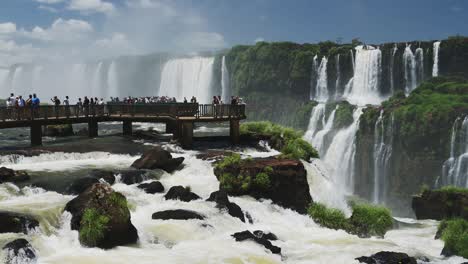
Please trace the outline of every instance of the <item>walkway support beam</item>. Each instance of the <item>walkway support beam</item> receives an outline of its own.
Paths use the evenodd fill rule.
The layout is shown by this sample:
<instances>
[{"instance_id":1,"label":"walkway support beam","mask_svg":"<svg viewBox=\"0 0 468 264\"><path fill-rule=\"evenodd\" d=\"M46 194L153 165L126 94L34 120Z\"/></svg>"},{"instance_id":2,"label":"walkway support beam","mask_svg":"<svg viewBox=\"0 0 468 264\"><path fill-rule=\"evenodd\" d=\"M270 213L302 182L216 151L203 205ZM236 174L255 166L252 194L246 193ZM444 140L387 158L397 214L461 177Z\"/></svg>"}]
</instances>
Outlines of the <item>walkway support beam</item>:
<instances>
[{"instance_id":1,"label":"walkway support beam","mask_svg":"<svg viewBox=\"0 0 468 264\"><path fill-rule=\"evenodd\" d=\"M191 149L193 144L193 122L189 121L184 121L186 122L182 122L182 133L181 144L184 149Z\"/></svg>"},{"instance_id":2,"label":"walkway support beam","mask_svg":"<svg viewBox=\"0 0 468 264\"><path fill-rule=\"evenodd\" d=\"M33 122L31 125L30 130L30 134L31 146L41 146L42 144L42 125L39 123Z\"/></svg>"},{"instance_id":3,"label":"walkway support beam","mask_svg":"<svg viewBox=\"0 0 468 264\"><path fill-rule=\"evenodd\" d=\"M231 143L234 144L239 144L240 142L240 124L239 120L231 119L230 122L230 135Z\"/></svg>"},{"instance_id":4,"label":"walkway support beam","mask_svg":"<svg viewBox=\"0 0 468 264\"><path fill-rule=\"evenodd\" d=\"M132 121L126 120L127 121L123 121L123 135L127 136L131 136L132 134Z\"/></svg>"},{"instance_id":5,"label":"walkway support beam","mask_svg":"<svg viewBox=\"0 0 468 264\"><path fill-rule=\"evenodd\" d=\"M88 122L88 136L91 138L97 137L98 135L98 124L97 119L93 118L90 118Z\"/></svg>"}]
</instances>

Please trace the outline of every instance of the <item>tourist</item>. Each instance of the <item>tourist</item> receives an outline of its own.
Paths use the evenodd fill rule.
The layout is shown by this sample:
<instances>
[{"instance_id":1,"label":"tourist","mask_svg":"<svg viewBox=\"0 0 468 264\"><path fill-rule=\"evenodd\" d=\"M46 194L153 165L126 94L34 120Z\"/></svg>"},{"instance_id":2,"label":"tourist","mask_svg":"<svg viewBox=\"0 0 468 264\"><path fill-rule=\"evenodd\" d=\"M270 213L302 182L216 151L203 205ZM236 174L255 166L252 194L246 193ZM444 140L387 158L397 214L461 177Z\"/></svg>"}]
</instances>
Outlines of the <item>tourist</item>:
<instances>
[{"instance_id":1,"label":"tourist","mask_svg":"<svg viewBox=\"0 0 468 264\"><path fill-rule=\"evenodd\" d=\"M233 96L231 96L231 105L237 105L237 101L235 97Z\"/></svg>"},{"instance_id":2,"label":"tourist","mask_svg":"<svg viewBox=\"0 0 468 264\"><path fill-rule=\"evenodd\" d=\"M40 105L40 100L34 92L32 100L30 101L32 101L33 117L38 117L38 109Z\"/></svg>"},{"instance_id":3,"label":"tourist","mask_svg":"<svg viewBox=\"0 0 468 264\"><path fill-rule=\"evenodd\" d=\"M15 98L14 93L11 93L9 99L10 97L10 102L13 104L10 106L14 106L14 101L15 103L16 97Z\"/></svg>"},{"instance_id":4,"label":"tourist","mask_svg":"<svg viewBox=\"0 0 468 264\"><path fill-rule=\"evenodd\" d=\"M26 101L26 106L30 108L32 107L32 96L31 93Z\"/></svg>"},{"instance_id":5,"label":"tourist","mask_svg":"<svg viewBox=\"0 0 468 264\"><path fill-rule=\"evenodd\" d=\"M53 96L55 97L51 98L52 103L53 101L54 106L58 107L61 103L57 96Z\"/></svg>"},{"instance_id":6,"label":"tourist","mask_svg":"<svg viewBox=\"0 0 468 264\"><path fill-rule=\"evenodd\" d=\"M69 97L67 96L65 96L65 101L64 99L63 103L65 106L69 106Z\"/></svg>"},{"instance_id":7,"label":"tourist","mask_svg":"<svg viewBox=\"0 0 468 264\"><path fill-rule=\"evenodd\" d=\"M84 98L83 105L84 107L88 107L90 105L90 101L86 95Z\"/></svg>"},{"instance_id":8,"label":"tourist","mask_svg":"<svg viewBox=\"0 0 468 264\"><path fill-rule=\"evenodd\" d=\"M103 98L101 98L98 104L100 105L104 105L105 103Z\"/></svg>"},{"instance_id":9,"label":"tourist","mask_svg":"<svg viewBox=\"0 0 468 264\"><path fill-rule=\"evenodd\" d=\"M182 102L187 103L189 102L187 100L185 96L184 98L184 101Z\"/></svg>"},{"instance_id":10,"label":"tourist","mask_svg":"<svg viewBox=\"0 0 468 264\"><path fill-rule=\"evenodd\" d=\"M22 96L19 96L17 103L18 101L18 107L21 108L25 107L26 104L24 98L23 100Z\"/></svg>"}]
</instances>

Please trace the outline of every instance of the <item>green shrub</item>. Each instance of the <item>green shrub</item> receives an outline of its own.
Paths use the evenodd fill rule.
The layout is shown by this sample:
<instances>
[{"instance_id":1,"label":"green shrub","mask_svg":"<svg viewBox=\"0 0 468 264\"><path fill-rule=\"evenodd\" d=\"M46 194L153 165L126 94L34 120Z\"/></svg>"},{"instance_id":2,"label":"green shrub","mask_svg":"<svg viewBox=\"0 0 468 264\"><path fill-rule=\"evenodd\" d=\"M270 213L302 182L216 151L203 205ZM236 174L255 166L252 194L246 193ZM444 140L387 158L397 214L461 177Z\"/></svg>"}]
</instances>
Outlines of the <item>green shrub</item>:
<instances>
[{"instance_id":1,"label":"green shrub","mask_svg":"<svg viewBox=\"0 0 468 264\"><path fill-rule=\"evenodd\" d=\"M79 238L82 243L87 246L92 247L96 246L99 240L101 240L104 236L104 232L106 231L108 222L110 221L109 217L104 215L100 214L97 209L93 208L89 208L84 211L81 221L80 225L81 224L79 232Z\"/></svg>"},{"instance_id":2,"label":"green shrub","mask_svg":"<svg viewBox=\"0 0 468 264\"><path fill-rule=\"evenodd\" d=\"M254 184L260 188L265 190L269 188L271 183L270 184L270 179L268 174L264 172L261 172L256 175L254 180L253 181Z\"/></svg>"},{"instance_id":3,"label":"green shrub","mask_svg":"<svg viewBox=\"0 0 468 264\"><path fill-rule=\"evenodd\" d=\"M314 221L322 226L333 229L347 229L347 220L344 213L337 209L332 209L328 208L324 205L319 203L312 203L308 209L308 214Z\"/></svg>"},{"instance_id":4,"label":"green shrub","mask_svg":"<svg viewBox=\"0 0 468 264\"><path fill-rule=\"evenodd\" d=\"M445 186L437 190L433 190L436 192L441 192L453 194L457 193L459 194L468 193L468 189L466 188L459 187L455 186Z\"/></svg>"},{"instance_id":5,"label":"green shrub","mask_svg":"<svg viewBox=\"0 0 468 264\"><path fill-rule=\"evenodd\" d=\"M237 192L240 190L243 192L248 192L251 186L251 177L249 176L240 175L236 176L229 173L223 173L219 179L220 183L220 188L225 190L229 192Z\"/></svg>"},{"instance_id":6,"label":"green shrub","mask_svg":"<svg viewBox=\"0 0 468 264\"><path fill-rule=\"evenodd\" d=\"M383 237L387 231L391 229L393 225L393 220L390 211L386 208L381 206L366 204L357 204L353 206L353 212L351 217L349 220L350 228L352 228L348 231L362 237L374 236L378 236Z\"/></svg>"},{"instance_id":7,"label":"green shrub","mask_svg":"<svg viewBox=\"0 0 468 264\"><path fill-rule=\"evenodd\" d=\"M240 164L241 160L242 160L240 154L234 153L231 155L227 156L222 160L216 164L216 167L220 169L224 169L224 168L229 166L236 165Z\"/></svg>"},{"instance_id":8,"label":"green shrub","mask_svg":"<svg viewBox=\"0 0 468 264\"><path fill-rule=\"evenodd\" d=\"M310 160L310 158L317 158L318 156L318 152L306 141L301 138L298 138L293 140L287 141L285 146L281 149L282 157L287 158L301 159L306 160Z\"/></svg>"},{"instance_id":9,"label":"green shrub","mask_svg":"<svg viewBox=\"0 0 468 264\"><path fill-rule=\"evenodd\" d=\"M461 256L468 259L468 221L461 219L453 219L449 220L443 221L444 227L441 238L445 243L445 247L448 251L452 252L457 255Z\"/></svg>"},{"instance_id":10,"label":"green shrub","mask_svg":"<svg viewBox=\"0 0 468 264\"><path fill-rule=\"evenodd\" d=\"M109 196L109 200L113 205L112 207L118 208L120 215L121 213L122 219L127 219L129 216L128 205L127 200L124 196L119 193L115 192L114 192Z\"/></svg>"}]
</instances>

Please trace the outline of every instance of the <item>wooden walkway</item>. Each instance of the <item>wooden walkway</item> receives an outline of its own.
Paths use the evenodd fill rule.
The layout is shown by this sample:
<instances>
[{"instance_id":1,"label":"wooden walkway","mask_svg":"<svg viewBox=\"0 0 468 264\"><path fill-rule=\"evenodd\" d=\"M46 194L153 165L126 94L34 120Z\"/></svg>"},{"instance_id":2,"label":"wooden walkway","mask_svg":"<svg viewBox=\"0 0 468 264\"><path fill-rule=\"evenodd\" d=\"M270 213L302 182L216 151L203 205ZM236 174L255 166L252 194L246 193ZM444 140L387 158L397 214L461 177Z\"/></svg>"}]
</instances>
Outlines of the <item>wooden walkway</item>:
<instances>
[{"instance_id":1,"label":"wooden walkway","mask_svg":"<svg viewBox=\"0 0 468 264\"><path fill-rule=\"evenodd\" d=\"M31 127L31 145L42 145L42 126L50 125L65 124L88 123L89 137L96 137L98 134L98 122L106 122L119 121L123 122L123 130L124 134L128 135L132 133L132 122L166 123L166 132L173 133L174 137L180 141L184 147L190 148L192 144L193 130L193 124L196 122L230 122L231 130L231 137L235 143L238 141L239 127L239 121L246 118L245 113L245 105L215 105L184 103L137 104L136 104L122 104L114 103L105 105L95 105L86 107L72 106L41 106L34 108L12 108L0 107L0 129L22 127Z\"/></svg>"}]
</instances>

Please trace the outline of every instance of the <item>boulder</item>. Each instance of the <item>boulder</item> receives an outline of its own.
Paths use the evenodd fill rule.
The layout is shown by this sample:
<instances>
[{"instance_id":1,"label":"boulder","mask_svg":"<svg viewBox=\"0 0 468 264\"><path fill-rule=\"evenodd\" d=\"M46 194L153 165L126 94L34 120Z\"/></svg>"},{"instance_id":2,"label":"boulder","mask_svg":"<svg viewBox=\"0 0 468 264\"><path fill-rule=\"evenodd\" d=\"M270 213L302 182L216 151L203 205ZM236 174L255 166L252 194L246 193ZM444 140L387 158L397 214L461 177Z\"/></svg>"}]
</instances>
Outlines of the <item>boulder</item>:
<instances>
[{"instance_id":1,"label":"boulder","mask_svg":"<svg viewBox=\"0 0 468 264\"><path fill-rule=\"evenodd\" d=\"M121 171L117 174L120 176L120 181L125 184L129 185L142 182L149 179L146 177L147 171L143 170L123 170L125 171Z\"/></svg>"},{"instance_id":2,"label":"boulder","mask_svg":"<svg viewBox=\"0 0 468 264\"><path fill-rule=\"evenodd\" d=\"M78 196L66 204L65 210L72 214L71 225L71 229L79 231L79 239L82 245L89 247L97 247L107 249L118 246L137 243L138 237L137 231L131 222L131 217L125 196L113 190L108 184L100 183L96 183L87 189Z\"/></svg>"},{"instance_id":3,"label":"boulder","mask_svg":"<svg viewBox=\"0 0 468 264\"><path fill-rule=\"evenodd\" d=\"M35 263L36 255L35 251L30 244L26 239L17 239L13 241L6 244L3 248L3 250L6 250L6 264L27 263Z\"/></svg>"},{"instance_id":4,"label":"boulder","mask_svg":"<svg viewBox=\"0 0 468 264\"><path fill-rule=\"evenodd\" d=\"M281 248L278 247L273 245L269 240L264 237L259 237L255 235L249 231L241 231L243 232L239 232L232 235L235 239L235 240L239 242L247 240L251 240L263 246L271 251L272 253L277 254L281 254Z\"/></svg>"},{"instance_id":5,"label":"boulder","mask_svg":"<svg viewBox=\"0 0 468 264\"><path fill-rule=\"evenodd\" d=\"M306 213L308 205L313 201L309 191L309 185L307 179L307 173L301 161L292 159L281 159L274 157L263 158L245 159L240 162L229 164L225 166L215 166L214 172L220 183L220 189L226 190L229 195L239 196L244 195L249 195L255 198L259 199L263 198L270 199L275 203L286 208L292 209L302 214ZM258 175L268 176L262 179L265 184L257 184L256 180ZM272 169L268 173L264 172L266 168Z\"/></svg>"},{"instance_id":6,"label":"boulder","mask_svg":"<svg viewBox=\"0 0 468 264\"><path fill-rule=\"evenodd\" d=\"M174 186L169 189L169 190L164 197L165 197L166 200L180 200L186 202L191 202L189 201L200 199L200 197L196 194L190 191L190 189L182 186Z\"/></svg>"},{"instance_id":7,"label":"boulder","mask_svg":"<svg viewBox=\"0 0 468 264\"><path fill-rule=\"evenodd\" d=\"M245 217L243 212L241 208L236 204L229 201L227 194L227 192L223 190L222 190L211 193L209 199L208 197L207 201L215 202L216 203L216 207L225 210L232 216L238 218L243 222L245 222Z\"/></svg>"},{"instance_id":8,"label":"boulder","mask_svg":"<svg viewBox=\"0 0 468 264\"><path fill-rule=\"evenodd\" d=\"M131 166L137 169L150 169L148 170L157 169L162 169L170 173L174 171L183 163L184 159L183 157L177 158L172 158L172 155L167 151L158 146L145 152L141 157L134 162Z\"/></svg>"},{"instance_id":9,"label":"boulder","mask_svg":"<svg viewBox=\"0 0 468 264\"><path fill-rule=\"evenodd\" d=\"M0 233L22 233L27 234L30 229L33 229L39 226L39 222L31 216L23 214L4 211L0 211Z\"/></svg>"},{"instance_id":10,"label":"boulder","mask_svg":"<svg viewBox=\"0 0 468 264\"><path fill-rule=\"evenodd\" d=\"M161 182L157 181L155 181L148 183L144 183L137 186L138 188L142 189L147 193L151 194L160 193L164 192L164 187Z\"/></svg>"},{"instance_id":11,"label":"boulder","mask_svg":"<svg viewBox=\"0 0 468 264\"><path fill-rule=\"evenodd\" d=\"M4 167L0 167L0 184L6 182L13 182L13 183L26 181L30 179L30 177L26 172L22 171L15 171L11 169Z\"/></svg>"},{"instance_id":12,"label":"boulder","mask_svg":"<svg viewBox=\"0 0 468 264\"><path fill-rule=\"evenodd\" d=\"M356 258L360 263L375 264L416 264L417 262L415 258L411 257L404 253L392 252L382 251L368 257L364 256L362 257Z\"/></svg>"},{"instance_id":13,"label":"boulder","mask_svg":"<svg viewBox=\"0 0 468 264\"><path fill-rule=\"evenodd\" d=\"M268 232L264 232L260 230L257 230L253 232L254 235L258 237L268 239L266 240L274 241L278 240L278 238L275 234Z\"/></svg>"},{"instance_id":14,"label":"boulder","mask_svg":"<svg viewBox=\"0 0 468 264\"><path fill-rule=\"evenodd\" d=\"M70 124L67 124L63 125L47 125L44 130L44 136L51 137L61 137L72 136L74 135L73 126Z\"/></svg>"},{"instance_id":15,"label":"boulder","mask_svg":"<svg viewBox=\"0 0 468 264\"><path fill-rule=\"evenodd\" d=\"M203 153L198 154L197 153L196 158L204 160L214 161L218 161L222 159L227 156L232 155L233 152L227 151L222 151L212 150L214 151L210 151Z\"/></svg>"},{"instance_id":16,"label":"boulder","mask_svg":"<svg viewBox=\"0 0 468 264\"><path fill-rule=\"evenodd\" d=\"M80 178L73 181L72 183L67 189L66 193L68 194L77 195L83 192L90 187L96 183L99 183L99 180L97 178L87 177L83 177L85 178Z\"/></svg>"},{"instance_id":17,"label":"boulder","mask_svg":"<svg viewBox=\"0 0 468 264\"><path fill-rule=\"evenodd\" d=\"M430 219L439 220L451 218L462 218L468 221L468 192L454 192L439 190L426 190L421 195L413 196L412 203L412 207L416 215L416 219Z\"/></svg>"},{"instance_id":18,"label":"boulder","mask_svg":"<svg viewBox=\"0 0 468 264\"><path fill-rule=\"evenodd\" d=\"M111 171L95 169L89 172L89 176L98 179L102 179L104 180L111 185L115 183L115 176L113 171Z\"/></svg>"},{"instance_id":19,"label":"boulder","mask_svg":"<svg viewBox=\"0 0 468 264\"><path fill-rule=\"evenodd\" d=\"M186 220L193 219L204 220L205 218L204 216L196 212L188 210L176 209L178 210L167 210L153 213L152 218L152 219L167 220L173 219L174 220Z\"/></svg>"}]
</instances>

